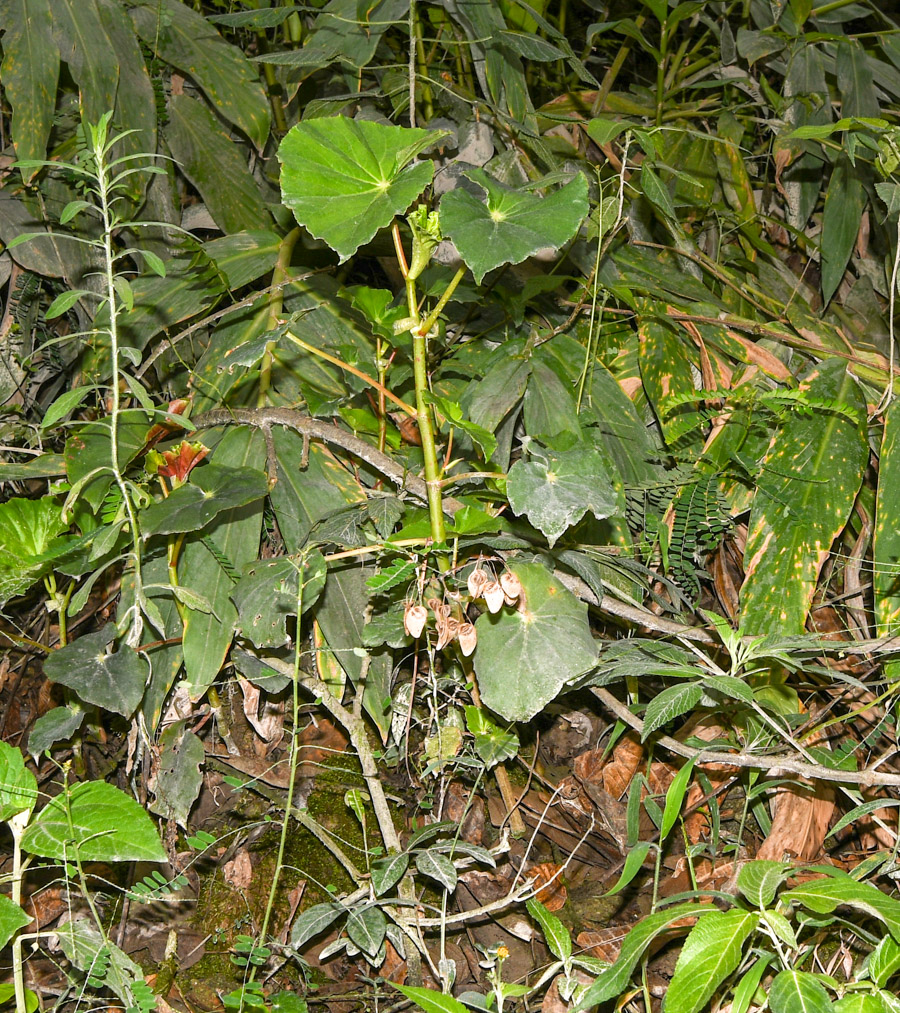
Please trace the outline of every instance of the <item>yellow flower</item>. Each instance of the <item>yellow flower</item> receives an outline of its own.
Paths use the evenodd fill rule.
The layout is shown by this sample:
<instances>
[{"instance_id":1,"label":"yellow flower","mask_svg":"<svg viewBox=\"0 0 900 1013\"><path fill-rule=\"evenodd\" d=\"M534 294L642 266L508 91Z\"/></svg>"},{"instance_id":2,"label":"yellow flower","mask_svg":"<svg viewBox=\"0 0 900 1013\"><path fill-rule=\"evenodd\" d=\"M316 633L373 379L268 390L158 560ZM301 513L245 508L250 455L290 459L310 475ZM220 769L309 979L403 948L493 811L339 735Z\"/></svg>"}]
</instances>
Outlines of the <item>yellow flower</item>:
<instances>
[{"instance_id":1,"label":"yellow flower","mask_svg":"<svg viewBox=\"0 0 900 1013\"><path fill-rule=\"evenodd\" d=\"M507 947L502 945L497 948L496 954L498 960L503 960L509 957L509 951Z\"/></svg>"}]
</instances>

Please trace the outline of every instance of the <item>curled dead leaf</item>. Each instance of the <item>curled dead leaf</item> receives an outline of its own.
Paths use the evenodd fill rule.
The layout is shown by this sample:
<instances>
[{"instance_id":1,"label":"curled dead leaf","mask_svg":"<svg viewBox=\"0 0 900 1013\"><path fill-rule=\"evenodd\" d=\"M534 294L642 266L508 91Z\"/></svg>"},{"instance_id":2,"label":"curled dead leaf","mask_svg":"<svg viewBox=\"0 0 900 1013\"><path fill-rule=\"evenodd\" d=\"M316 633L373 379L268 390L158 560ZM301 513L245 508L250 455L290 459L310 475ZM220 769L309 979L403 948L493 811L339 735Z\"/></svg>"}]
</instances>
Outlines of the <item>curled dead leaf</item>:
<instances>
[{"instance_id":1,"label":"curled dead leaf","mask_svg":"<svg viewBox=\"0 0 900 1013\"><path fill-rule=\"evenodd\" d=\"M550 862L546 862L533 866L527 874L535 879L536 898L549 911L554 912L560 910L565 904L567 900L567 892L561 878L561 866Z\"/></svg>"}]
</instances>

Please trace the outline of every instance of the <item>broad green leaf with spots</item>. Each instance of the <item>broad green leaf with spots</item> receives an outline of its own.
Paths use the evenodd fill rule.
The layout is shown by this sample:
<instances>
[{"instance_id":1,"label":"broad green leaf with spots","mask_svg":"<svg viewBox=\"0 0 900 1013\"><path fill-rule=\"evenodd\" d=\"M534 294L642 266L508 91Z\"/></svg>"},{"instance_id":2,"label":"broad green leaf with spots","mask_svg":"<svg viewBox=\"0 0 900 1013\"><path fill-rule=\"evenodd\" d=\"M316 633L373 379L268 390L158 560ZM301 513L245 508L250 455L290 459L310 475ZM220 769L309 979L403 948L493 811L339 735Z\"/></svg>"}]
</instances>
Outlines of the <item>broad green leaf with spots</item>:
<instances>
[{"instance_id":1,"label":"broad green leaf with spots","mask_svg":"<svg viewBox=\"0 0 900 1013\"><path fill-rule=\"evenodd\" d=\"M485 613L476 621L478 644L475 654L475 667L483 704L508 721L528 721L558 695L567 681L584 673L596 663L598 651L588 624L587 608L539 563L510 562L508 566L523 585L517 608L505 607L495 614Z\"/></svg>"},{"instance_id":2,"label":"broad green leaf with spots","mask_svg":"<svg viewBox=\"0 0 900 1013\"><path fill-rule=\"evenodd\" d=\"M416 156L443 136L445 132L395 126L338 116L301 122L292 128L283 140L277 155L282 164L281 183L283 201L293 212L298 222L337 252L342 263L409 207L433 178L433 163L429 160L414 162Z\"/></svg>"},{"instance_id":3,"label":"broad green leaf with spots","mask_svg":"<svg viewBox=\"0 0 900 1013\"><path fill-rule=\"evenodd\" d=\"M457 188L444 196L440 204L442 230L455 244L462 258L480 284L486 273L504 264L517 264L545 248L558 249L573 237L587 214L587 181L580 173L561 188L543 198L529 190L508 188L479 169L472 169L465 174L485 192L486 200L479 200L464 188Z\"/></svg>"},{"instance_id":4,"label":"broad green leaf with spots","mask_svg":"<svg viewBox=\"0 0 900 1013\"><path fill-rule=\"evenodd\" d=\"M173 490L168 497L150 505L142 514L143 530L145 534L168 534L199 531L222 512L243 506L263 498L268 490L265 473L255 468L246 467L236 468L218 464L208 464L191 472L189 482Z\"/></svg>"},{"instance_id":5,"label":"broad green leaf with spots","mask_svg":"<svg viewBox=\"0 0 900 1013\"><path fill-rule=\"evenodd\" d=\"M853 506L868 458L868 449L861 427L840 413L817 410L811 413L791 412L774 438L762 463L752 507L744 560L745 578L740 594L743 632L747 635L802 633L820 571ZM805 385L811 397L848 406L862 419L866 412L856 381L839 362L824 363Z\"/></svg>"},{"instance_id":6,"label":"broad green leaf with spots","mask_svg":"<svg viewBox=\"0 0 900 1013\"><path fill-rule=\"evenodd\" d=\"M566 451L537 453L530 459L517 461L509 471L507 487L510 505L516 514L523 515L546 536L551 547L566 531L589 511L600 520L619 512L621 492L620 484L600 448L588 445L581 445Z\"/></svg>"}]
</instances>

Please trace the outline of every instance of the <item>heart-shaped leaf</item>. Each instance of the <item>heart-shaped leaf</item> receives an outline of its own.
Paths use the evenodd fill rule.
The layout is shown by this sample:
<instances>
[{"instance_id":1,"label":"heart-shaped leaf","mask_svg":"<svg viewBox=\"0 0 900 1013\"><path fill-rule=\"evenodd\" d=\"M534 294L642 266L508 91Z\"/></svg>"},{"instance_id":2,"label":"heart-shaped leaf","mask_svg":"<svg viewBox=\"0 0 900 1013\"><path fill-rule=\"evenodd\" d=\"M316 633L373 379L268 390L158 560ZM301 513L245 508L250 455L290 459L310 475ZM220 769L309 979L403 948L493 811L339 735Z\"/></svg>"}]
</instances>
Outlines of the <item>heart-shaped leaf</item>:
<instances>
[{"instance_id":1,"label":"heart-shaped leaf","mask_svg":"<svg viewBox=\"0 0 900 1013\"><path fill-rule=\"evenodd\" d=\"M517 609L503 608L496 614L484 613L476 622L478 645L475 655L475 668L483 703L502 717L511 721L528 721L553 699L568 681L584 673L596 663L598 651L590 632L586 607L540 564L509 562L509 568L518 578L522 586Z\"/></svg>"},{"instance_id":2,"label":"heart-shaped leaf","mask_svg":"<svg viewBox=\"0 0 900 1013\"><path fill-rule=\"evenodd\" d=\"M572 525L578 522L589 509L599 520L619 511L620 489L607 468L602 454L596 447L583 445L564 452L547 452L545 456L517 461L509 471L507 488L510 505L516 514L525 514L530 522L546 536L551 546Z\"/></svg>"},{"instance_id":3,"label":"heart-shaped leaf","mask_svg":"<svg viewBox=\"0 0 900 1013\"><path fill-rule=\"evenodd\" d=\"M486 202L480 201L462 187L445 194L440 205L442 232L454 242L462 259L471 270L479 284L487 272L506 263L517 264L546 247L557 249L573 237L588 212L587 180L580 174L560 189L544 198L525 190L508 189L480 169L473 169L465 174L486 191Z\"/></svg>"},{"instance_id":4,"label":"heart-shaped leaf","mask_svg":"<svg viewBox=\"0 0 900 1013\"><path fill-rule=\"evenodd\" d=\"M192 472L190 482L177 488L165 499L150 505L141 515L143 535L191 532L200 530L221 512L239 507L264 497L269 490L264 472L251 468L237 468L209 464Z\"/></svg>"},{"instance_id":5,"label":"heart-shaped leaf","mask_svg":"<svg viewBox=\"0 0 900 1013\"><path fill-rule=\"evenodd\" d=\"M72 860L77 854L81 861L136 861L165 862L167 858L154 823L139 803L114 786L102 781L91 781L79 784L55 797L40 813L27 829L22 842L23 849L32 854L59 860Z\"/></svg>"},{"instance_id":6,"label":"heart-shaped leaf","mask_svg":"<svg viewBox=\"0 0 900 1013\"><path fill-rule=\"evenodd\" d=\"M113 654L106 654L106 648L115 634L114 626L110 624L99 631L81 637L50 654L44 664L44 672L48 679L74 690L82 701L128 717L133 714L142 698L148 673L148 663L130 647L123 645Z\"/></svg>"},{"instance_id":7,"label":"heart-shaped leaf","mask_svg":"<svg viewBox=\"0 0 900 1013\"><path fill-rule=\"evenodd\" d=\"M277 156L282 163L281 185L283 202L292 210L298 222L337 252L342 263L391 222L394 216L405 211L431 181L434 164L429 160L408 165L418 154L446 133L350 119L338 116L304 121L292 127L281 143Z\"/></svg>"},{"instance_id":8,"label":"heart-shaped leaf","mask_svg":"<svg viewBox=\"0 0 900 1013\"><path fill-rule=\"evenodd\" d=\"M30 923L32 919L16 904L4 895L0 895L0 947L5 947L9 941L17 931Z\"/></svg>"}]
</instances>

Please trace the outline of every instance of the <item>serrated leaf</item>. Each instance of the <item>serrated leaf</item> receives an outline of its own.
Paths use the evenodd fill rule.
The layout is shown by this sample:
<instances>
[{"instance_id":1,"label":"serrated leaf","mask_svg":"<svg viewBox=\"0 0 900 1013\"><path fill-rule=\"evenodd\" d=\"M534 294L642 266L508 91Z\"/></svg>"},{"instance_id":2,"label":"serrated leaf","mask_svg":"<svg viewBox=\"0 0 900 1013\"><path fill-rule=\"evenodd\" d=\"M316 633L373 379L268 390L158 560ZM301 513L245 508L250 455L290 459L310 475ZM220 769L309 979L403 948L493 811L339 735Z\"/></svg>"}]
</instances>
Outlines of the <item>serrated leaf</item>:
<instances>
[{"instance_id":1,"label":"serrated leaf","mask_svg":"<svg viewBox=\"0 0 900 1013\"><path fill-rule=\"evenodd\" d=\"M156 826L139 803L114 786L102 781L91 781L76 785L52 799L30 824L23 838L22 846L25 851L42 857L70 861L77 855L83 861L117 862L122 861L167 862L167 856L161 844Z\"/></svg>"},{"instance_id":2,"label":"serrated leaf","mask_svg":"<svg viewBox=\"0 0 900 1013\"><path fill-rule=\"evenodd\" d=\"M645 712L643 729L641 738L644 742L654 731L680 715L692 710L703 696L702 686L696 682L672 686L655 695L650 701Z\"/></svg>"},{"instance_id":3,"label":"serrated leaf","mask_svg":"<svg viewBox=\"0 0 900 1013\"><path fill-rule=\"evenodd\" d=\"M697 1013L708 1001L724 980L736 969L742 958L744 944L755 928L758 920L758 913L736 910L724 912L716 911L707 913L699 919L685 940L677 961L674 974L666 994L666 1013Z\"/></svg>"},{"instance_id":4,"label":"serrated leaf","mask_svg":"<svg viewBox=\"0 0 900 1013\"><path fill-rule=\"evenodd\" d=\"M885 987L889 980L900 971L900 945L889 935L885 935L869 956L866 966L870 976L875 985L881 988Z\"/></svg>"},{"instance_id":5,"label":"serrated leaf","mask_svg":"<svg viewBox=\"0 0 900 1013\"><path fill-rule=\"evenodd\" d=\"M774 1013L832 1013L832 1004L828 993L816 976L810 973L791 969L782 971L773 979L768 996L770 1010Z\"/></svg>"},{"instance_id":6,"label":"serrated leaf","mask_svg":"<svg viewBox=\"0 0 900 1013\"><path fill-rule=\"evenodd\" d=\"M454 997L432 989L400 985L395 984L394 987L410 1000L420 1007L426 1013L469 1013L468 1007Z\"/></svg>"},{"instance_id":7,"label":"serrated leaf","mask_svg":"<svg viewBox=\"0 0 900 1013\"><path fill-rule=\"evenodd\" d=\"M774 900L777 890L790 873L791 866L781 862L765 860L756 860L743 863L738 873L737 887L750 904L759 908L769 907Z\"/></svg>"},{"instance_id":8,"label":"serrated leaf","mask_svg":"<svg viewBox=\"0 0 900 1013\"><path fill-rule=\"evenodd\" d=\"M140 703L148 675L148 664L145 658L126 645L121 645L113 654L105 651L115 635L114 625L110 624L101 630L78 638L50 654L44 663L44 673L47 678L74 691L82 701L128 717L133 714Z\"/></svg>"},{"instance_id":9,"label":"serrated leaf","mask_svg":"<svg viewBox=\"0 0 900 1013\"><path fill-rule=\"evenodd\" d=\"M415 860L418 871L424 875L438 882L447 892L451 893L455 890L457 883L457 873L452 861L445 856L432 850L427 850L417 854Z\"/></svg>"},{"instance_id":10,"label":"serrated leaf","mask_svg":"<svg viewBox=\"0 0 900 1013\"><path fill-rule=\"evenodd\" d=\"M785 903L800 904L817 913L829 914L840 906L849 906L883 922L894 939L900 942L900 901L888 896L869 883L858 882L848 876L836 876L830 873L827 878L811 881L782 894L781 898Z\"/></svg>"},{"instance_id":11,"label":"serrated leaf","mask_svg":"<svg viewBox=\"0 0 900 1013\"><path fill-rule=\"evenodd\" d=\"M268 482L264 472L255 468L236 468L213 464L205 464L191 472L189 482L173 490L168 497L147 507L141 514L143 535L193 532L202 529L220 513L243 506L260 499L268 493Z\"/></svg>"},{"instance_id":12,"label":"serrated leaf","mask_svg":"<svg viewBox=\"0 0 900 1013\"><path fill-rule=\"evenodd\" d=\"M687 917L699 915L717 910L710 905L680 904L644 918L628 932L624 940L618 957L614 964L601 974L593 984L589 986L572 1012L576 1013L618 996L627 989L633 971L646 949L657 936L668 929L673 923Z\"/></svg>"},{"instance_id":13,"label":"serrated leaf","mask_svg":"<svg viewBox=\"0 0 900 1013\"><path fill-rule=\"evenodd\" d=\"M603 456L593 447L579 446L571 450L559 452L549 451L544 455L518 461L509 469L507 489L510 505L516 514L527 516L528 520L546 536L551 547L567 529L580 520L589 509L599 520L618 512L620 505L620 487L607 469Z\"/></svg>"},{"instance_id":14,"label":"serrated leaf","mask_svg":"<svg viewBox=\"0 0 900 1013\"><path fill-rule=\"evenodd\" d=\"M15 496L0 505L0 608L11 598L25 593L39 579L53 570L55 560L66 550L66 541L57 538L69 525L61 518L61 507L56 497L49 496L34 500Z\"/></svg>"},{"instance_id":15,"label":"serrated leaf","mask_svg":"<svg viewBox=\"0 0 900 1013\"><path fill-rule=\"evenodd\" d=\"M422 151L444 135L446 131L430 131L338 117L305 120L291 128L279 147L278 156L282 164L281 183L283 201L293 212L298 222L336 251L342 263L390 223L396 215L405 211L431 181L434 166L430 160L409 164Z\"/></svg>"},{"instance_id":16,"label":"serrated leaf","mask_svg":"<svg viewBox=\"0 0 900 1013\"><path fill-rule=\"evenodd\" d=\"M558 249L574 236L588 212L587 180L580 174L560 189L544 198L529 191L508 189L480 169L473 169L465 174L486 192L486 199L483 203L462 187L443 195L440 207L442 232L453 241L463 260L472 271L479 285L487 272L507 263L517 264L546 247Z\"/></svg>"},{"instance_id":17,"label":"serrated leaf","mask_svg":"<svg viewBox=\"0 0 900 1013\"><path fill-rule=\"evenodd\" d=\"M569 932L560 920L535 898L529 898L526 903L527 909L531 915L540 926L548 946L552 953L560 960L566 961L572 956L572 940Z\"/></svg>"},{"instance_id":18,"label":"serrated leaf","mask_svg":"<svg viewBox=\"0 0 900 1013\"><path fill-rule=\"evenodd\" d=\"M409 864L409 854L403 853L390 855L376 860L371 864L371 879L376 896L382 896L394 886L404 876Z\"/></svg>"},{"instance_id":19,"label":"serrated leaf","mask_svg":"<svg viewBox=\"0 0 900 1013\"><path fill-rule=\"evenodd\" d=\"M511 561L508 568L518 577L523 589L517 609L503 608L495 614L485 613L476 620L478 646L475 656L475 667L483 703L500 716L511 721L528 721L559 693L567 681L584 673L597 662L597 646L591 635L586 607L540 564Z\"/></svg>"},{"instance_id":20,"label":"serrated leaf","mask_svg":"<svg viewBox=\"0 0 900 1013\"><path fill-rule=\"evenodd\" d=\"M300 913L293 923L291 934L291 941L293 946L299 950L308 941L323 931L335 921L342 913L341 907L331 903L315 905Z\"/></svg>"}]
</instances>

